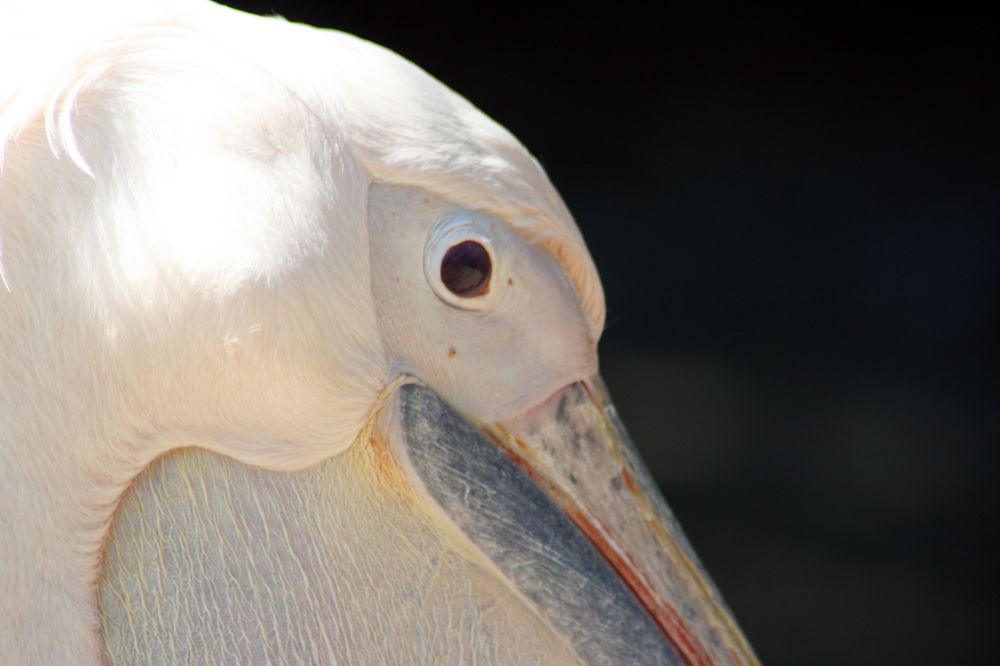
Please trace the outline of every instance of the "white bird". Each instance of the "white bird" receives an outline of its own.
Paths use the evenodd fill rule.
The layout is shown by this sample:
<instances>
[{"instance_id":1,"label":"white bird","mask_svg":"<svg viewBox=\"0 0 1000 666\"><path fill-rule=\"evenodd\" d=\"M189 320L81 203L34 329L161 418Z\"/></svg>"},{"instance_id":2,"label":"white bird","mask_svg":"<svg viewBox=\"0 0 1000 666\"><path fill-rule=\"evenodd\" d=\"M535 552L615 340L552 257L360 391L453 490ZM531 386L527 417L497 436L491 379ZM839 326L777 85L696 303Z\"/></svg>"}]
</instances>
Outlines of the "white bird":
<instances>
[{"instance_id":1,"label":"white bird","mask_svg":"<svg viewBox=\"0 0 1000 666\"><path fill-rule=\"evenodd\" d=\"M417 67L384 49L345 34L246 14L198 0L103 0L93 3L1 0L0 13L0 641L3 664L274 663L416 664L755 663L755 657L634 454L595 373L605 305L597 273L571 215L535 160L508 132Z\"/></svg>"}]
</instances>

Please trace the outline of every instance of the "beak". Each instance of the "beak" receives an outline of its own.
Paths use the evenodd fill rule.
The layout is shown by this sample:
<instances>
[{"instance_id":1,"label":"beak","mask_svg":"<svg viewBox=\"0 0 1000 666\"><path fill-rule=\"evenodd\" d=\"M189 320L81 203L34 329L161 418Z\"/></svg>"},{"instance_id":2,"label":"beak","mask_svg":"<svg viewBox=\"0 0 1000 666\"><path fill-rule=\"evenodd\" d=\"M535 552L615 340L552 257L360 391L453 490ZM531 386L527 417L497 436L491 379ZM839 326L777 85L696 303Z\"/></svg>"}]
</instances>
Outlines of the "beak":
<instances>
[{"instance_id":1,"label":"beak","mask_svg":"<svg viewBox=\"0 0 1000 666\"><path fill-rule=\"evenodd\" d=\"M135 479L116 509L105 544L97 592L105 663L144 663L152 654L168 663L346 663L735 664L757 662L638 460L597 378L564 388L540 406L504 423L475 427L427 388L408 384L387 397L379 416L347 451L298 473L267 471L199 448L178 449L155 461Z\"/></svg>"},{"instance_id":2,"label":"beak","mask_svg":"<svg viewBox=\"0 0 1000 666\"><path fill-rule=\"evenodd\" d=\"M715 587L698 560L631 441L599 375L559 391L536 410L495 428L508 455L539 484L610 564L647 611L687 664L757 663L756 657Z\"/></svg>"},{"instance_id":3,"label":"beak","mask_svg":"<svg viewBox=\"0 0 1000 666\"><path fill-rule=\"evenodd\" d=\"M430 496L448 518L467 536L569 641L587 663L757 664L755 655L684 536L636 452L599 376L561 389L542 404L525 413L477 432L428 390L404 386L400 405L404 447L395 447L413 484Z\"/></svg>"}]
</instances>

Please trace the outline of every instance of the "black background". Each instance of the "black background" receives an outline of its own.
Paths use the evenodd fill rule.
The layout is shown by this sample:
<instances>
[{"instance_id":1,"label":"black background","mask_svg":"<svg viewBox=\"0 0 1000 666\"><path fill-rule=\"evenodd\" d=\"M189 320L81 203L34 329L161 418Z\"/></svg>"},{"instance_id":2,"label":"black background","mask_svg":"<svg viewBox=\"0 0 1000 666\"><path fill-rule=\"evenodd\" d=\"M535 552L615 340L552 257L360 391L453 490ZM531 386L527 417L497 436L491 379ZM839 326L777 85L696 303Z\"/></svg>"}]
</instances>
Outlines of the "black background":
<instances>
[{"instance_id":1,"label":"black background","mask_svg":"<svg viewBox=\"0 0 1000 666\"><path fill-rule=\"evenodd\" d=\"M682 10L659 7L660 16L620 3L556 7L316 2L237 2L243 9L346 30L394 49L442 80L513 131L542 162L576 216L604 278L609 315L601 352L604 372L621 412L691 539L765 664L993 663L1000 652L1000 607L992 580L998 549L997 481L1000 407L1000 103L995 22L970 14L914 16L914 9L748 10L713 2Z\"/></svg>"}]
</instances>

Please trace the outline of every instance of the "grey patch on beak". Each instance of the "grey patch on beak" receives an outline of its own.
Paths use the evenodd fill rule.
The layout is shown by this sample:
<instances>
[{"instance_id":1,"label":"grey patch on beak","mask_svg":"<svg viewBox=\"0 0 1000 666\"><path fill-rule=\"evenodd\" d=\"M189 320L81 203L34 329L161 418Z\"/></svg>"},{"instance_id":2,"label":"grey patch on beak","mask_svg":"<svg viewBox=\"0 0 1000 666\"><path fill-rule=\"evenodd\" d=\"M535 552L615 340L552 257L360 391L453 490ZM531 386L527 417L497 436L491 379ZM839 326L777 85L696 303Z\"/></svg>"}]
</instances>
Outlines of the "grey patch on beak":
<instances>
[{"instance_id":1,"label":"grey patch on beak","mask_svg":"<svg viewBox=\"0 0 1000 666\"><path fill-rule=\"evenodd\" d=\"M642 605L593 546L546 494L494 444L426 388L408 385L400 390L400 420L405 439L403 449L416 475L443 511L560 633L564 635L583 660L592 664L684 664Z\"/></svg>"}]
</instances>

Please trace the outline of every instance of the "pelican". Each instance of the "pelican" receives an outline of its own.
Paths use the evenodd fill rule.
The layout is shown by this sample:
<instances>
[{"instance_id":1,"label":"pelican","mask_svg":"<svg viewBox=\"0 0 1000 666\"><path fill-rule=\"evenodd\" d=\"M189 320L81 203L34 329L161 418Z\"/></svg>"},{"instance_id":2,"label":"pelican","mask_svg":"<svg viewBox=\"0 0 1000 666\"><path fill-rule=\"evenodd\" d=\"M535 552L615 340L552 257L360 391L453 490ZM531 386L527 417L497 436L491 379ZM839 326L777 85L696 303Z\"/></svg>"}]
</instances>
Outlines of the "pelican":
<instances>
[{"instance_id":1,"label":"pelican","mask_svg":"<svg viewBox=\"0 0 1000 666\"><path fill-rule=\"evenodd\" d=\"M200 0L102 0L92 3L3 0L0 8L0 143L0 662L6 664L753 664L757 660L634 451L599 377L596 347L605 319L599 276L572 217L537 162L511 134L413 64L382 48L343 33L250 15Z\"/></svg>"}]
</instances>

